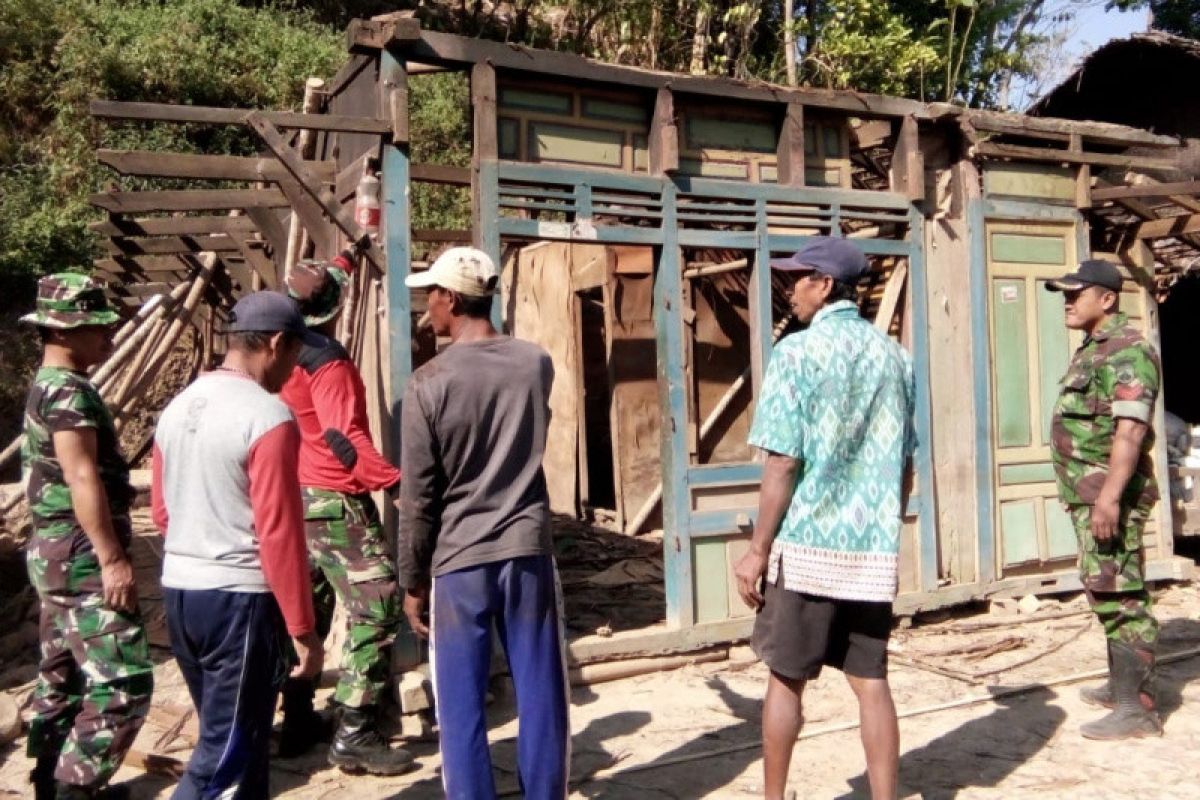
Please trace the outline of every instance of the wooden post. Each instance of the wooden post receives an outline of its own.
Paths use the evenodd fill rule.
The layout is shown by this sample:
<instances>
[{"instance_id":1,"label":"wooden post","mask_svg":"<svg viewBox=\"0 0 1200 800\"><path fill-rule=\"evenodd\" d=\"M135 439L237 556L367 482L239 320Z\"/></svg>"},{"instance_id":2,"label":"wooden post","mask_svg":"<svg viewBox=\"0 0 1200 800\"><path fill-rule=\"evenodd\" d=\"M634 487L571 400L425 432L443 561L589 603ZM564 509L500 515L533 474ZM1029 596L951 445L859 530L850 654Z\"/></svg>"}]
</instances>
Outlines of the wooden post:
<instances>
[{"instance_id":1,"label":"wooden post","mask_svg":"<svg viewBox=\"0 0 1200 800\"><path fill-rule=\"evenodd\" d=\"M1079 209L1087 209L1092 207L1091 190L1091 165L1082 162L1076 169L1075 207ZM1082 136L1077 133L1071 133L1069 137L1069 148L1073 153L1083 153Z\"/></svg>"},{"instance_id":2,"label":"wooden post","mask_svg":"<svg viewBox=\"0 0 1200 800\"><path fill-rule=\"evenodd\" d=\"M919 146L917 120L912 115L902 118L893 156L890 180L892 190L906 196L910 201L917 202L923 201L925 196L924 177L924 158Z\"/></svg>"},{"instance_id":3,"label":"wooden post","mask_svg":"<svg viewBox=\"0 0 1200 800\"><path fill-rule=\"evenodd\" d=\"M677 171L679 167L678 131L675 122L675 115L673 95L669 89L663 88L658 90L649 138L649 149L650 171L652 175L665 175Z\"/></svg>"},{"instance_id":4,"label":"wooden post","mask_svg":"<svg viewBox=\"0 0 1200 800\"><path fill-rule=\"evenodd\" d=\"M497 88L495 70L489 61L474 64L471 75L471 93L473 112L473 140L471 174L472 234L474 245L489 255L498 269L501 263L501 240L497 217L499 196L498 151L498 131L496 109ZM498 330L504 329L500 303L493 303L492 321Z\"/></svg>"},{"instance_id":5,"label":"wooden post","mask_svg":"<svg viewBox=\"0 0 1200 800\"><path fill-rule=\"evenodd\" d=\"M804 186L805 179L804 107L798 103L789 103L781 130L777 150L777 178L779 185L792 186Z\"/></svg>"},{"instance_id":6,"label":"wooden post","mask_svg":"<svg viewBox=\"0 0 1200 800\"><path fill-rule=\"evenodd\" d=\"M303 252L305 245L305 230L294 209L290 216L286 251L282 266L285 280L291 269ZM319 78L311 77L306 81L303 105L303 111L307 114L315 114L319 111L326 82ZM298 149L302 158L307 159L311 158L315 139L315 131L306 128L300 131L298 145Z\"/></svg>"}]
</instances>

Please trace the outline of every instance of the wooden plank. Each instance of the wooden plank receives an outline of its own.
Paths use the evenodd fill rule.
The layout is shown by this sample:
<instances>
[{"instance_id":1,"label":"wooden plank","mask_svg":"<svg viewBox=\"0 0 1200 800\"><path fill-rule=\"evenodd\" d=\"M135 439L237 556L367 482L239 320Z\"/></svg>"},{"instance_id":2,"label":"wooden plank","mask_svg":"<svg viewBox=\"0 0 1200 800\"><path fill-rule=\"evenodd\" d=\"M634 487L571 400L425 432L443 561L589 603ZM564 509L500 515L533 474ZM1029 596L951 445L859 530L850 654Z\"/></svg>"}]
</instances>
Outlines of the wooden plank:
<instances>
[{"instance_id":1,"label":"wooden plank","mask_svg":"<svg viewBox=\"0 0 1200 800\"><path fill-rule=\"evenodd\" d=\"M212 180L275 181L289 177L287 170L274 158L262 158L123 150L98 149L96 160L124 175L134 175L147 177L201 179ZM333 182L335 165L330 161L305 161L310 170L325 182Z\"/></svg>"},{"instance_id":2,"label":"wooden plank","mask_svg":"<svg viewBox=\"0 0 1200 800\"><path fill-rule=\"evenodd\" d=\"M1160 148L1172 148L1180 146L1177 137L1154 134L1141 129L1109 123L1030 116L1026 115L955 107L954 115L969 121L976 130L1046 139L1052 141L1068 142L1071 135L1079 135L1094 145L1127 146L1135 145ZM941 104L934 104L931 108L939 112L946 107Z\"/></svg>"},{"instance_id":3,"label":"wooden plank","mask_svg":"<svg viewBox=\"0 0 1200 800\"><path fill-rule=\"evenodd\" d=\"M271 247L277 263L281 262L286 250L287 234L280 219L275 211L271 209L247 209L246 214L253 222L257 230ZM291 193L291 186L287 186L287 191ZM319 227L323 230L327 226L323 224ZM324 242L323 240L315 239L314 241Z\"/></svg>"},{"instance_id":4,"label":"wooden plank","mask_svg":"<svg viewBox=\"0 0 1200 800\"><path fill-rule=\"evenodd\" d=\"M1093 189L1092 194L1092 200L1096 203L1127 198L1168 197L1172 195L1193 195L1200 194L1200 181L1183 181L1181 182L1163 183L1149 182L1126 186L1112 186Z\"/></svg>"},{"instance_id":5,"label":"wooden plank","mask_svg":"<svg viewBox=\"0 0 1200 800\"><path fill-rule=\"evenodd\" d=\"M803 106L797 103L788 103L777 146L777 180L780 185L789 186L803 186L805 171L804 112Z\"/></svg>"},{"instance_id":6,"label":"wooden plank","mask_svg":"<svg viewBox=\"0 0 1200 800\"><path fill-rule=\"evenodd\" d=\"M403 68L392 70L389 77L381 76L381 108L391 122L391 141L392 145L409 144L409 93L407 72ZM416 25L418 33L420 28Z\"/></svg>"},{"instance_id":7,"label":"wooden plank","mask_svg":"<svg viewBox=\"0 0 1200 800\"><path fill-rule=\"evenodd\" d=\"M219 252L238 251L237 242L228 235L206 235L191 237L113 237L105 242L103 246L109 253L123 255L192 254L206 251Z\"/></svg>"},{"instance_id":8,"label":"wooden plank","mask_svg":"<svg viewBox=\"0 0 1200 800\"><path fill-rule=\"evenodd\" d=\"M436 164L412 164L411 169L411 180L419 182L452 185L470 186L470 168Z\"/></svg>"},{"instance_id":9,"label":"wooden plank","mask_svg":"<svg viewBox=\"0 0 1200 800\"><path fill-rule=\"evenodd\" d=\"M89 112L96 118L184 123L231 124L248 124L247 118L251 113L260 115L277 127L288 129L305 128L313 130L382 135L391 135L390 121L369 118L326 114L305 114L301 113L153 103L141 103L94 100L89 103Z\"/></svg>"},{"instance_id":10,"label":"wooden plank","mask_svg":"<svg viewBox=\"0 0 1200 800\"><path fill-rule=\"evenodd\" d=\"M277 189L221 190L174 190L133 192L123 190L89 195L89 203L112 213L133 213L179 211L208 211L259 208L287 207L288 203L283 193Z\"/></svg>"},{"instance_id":11,"label":"wooden plank","mask_svg":"<svg viewBox=\"0 0 1200 800\"><path fill-rule=\"evenodd\" d=\"M245 261L262 279L264 288L273 290L278 287L279 281L276 266L266 255L263 251L263 242L245 241L240 243L242 255Z\"/></svg>"},{"instance_id":12,"label":"wooden plank","mask_svg":"<svg viewBox=\"0 0 1200 800\"><path fill-rule=\"evenodd\" d=\"M411 232L413 241L436 242L445 242L469 244L472 239L472 231L468 229L415 229Z\"/></svg>"},{"instance_id":13,"label":"wooden plank","mask_svg":"<svg viewBox=\"0 0 1200 800\"><path fill-rule=\"evenodd\" d=\"M906 261L901 261L894 266L886 284L879 304L874 322L876 329L884 333L889 331L898 306L900 297L906 285L908 273L908 266Z\"/></svg>"},{"instance_id":14,"label":"wooden plank","mask_svg":"<svg viewBox=\"0 0 1200 800\"><path fill-rule=\"evenodd\" d=\"M1032 147L986 142L979 142L972 147L978 156L1061 163L1086 164L1102 166L1131 167L1141 167L1161 169L1172 169L1180 166L1176 159L1158 158L1120 154L1108 154L1081 152L1073 152L1066 150Z\"/></svg>"},{"instance_id":15,"label":"wooden plank","mask_svg":"<svg viewBox=\"0 0 1200 800\"><path fill-rule=\"evenodd\" d=\"M231 236L253 233L256 229L254 223L246 217L221 216L200 216L153 218L135 218L115 217L103 222L88 223L89 230L105 236L181 236L227 234Z\"/></svg>"},{"instance_id":16,"label":"wooden plank","mask_svg":"<svg viewBox=\"0 0 1200 800\"><path fill-rule=\"evenodd\" d=\"M311 197L346 235L356 249L360 249L380 272L386 272L386 259L378 246L354 220L352 216L334 197L331 191L321 188L321 185L307 169L299 155L286 144L276 127L262 115L252 112L247 119L248 124L257 132L264 142L288 169L305 193Z\"/></svg>"},{"instance_id":17,"label":"wooden plank","mask_svg":"<svg viewBox=\"0 0 1200 800\"><path fill-rule=\"evenodd\" d=\"M474 236L473 244L491 255L485 223L496 215L495 208L487 207L483 173L486 165L495 164L498 158L498 135L496 110L497 94L495 70L491 63L478 63L471 69L470 86L473 114L473 144L471 168L471 217Z\"/></svg>"},{"instance_id":18,"label":"wooden plank","mask_svg":"<svg viewBox=\"0 0 1200 800\"><path fill-rule=\"evenodd\" d=\"M352 52L360 49L379 50L394 44L402 46L419 39L421 34L421 25L418 19L409 17L387 16L368 19L353 19L346 30L346 47Z\"/></svg>"},{"instance_id":19,"label":"wooden plank","mask_svg":"<svg viewBox=\"0 0 1200 800\"><path fill-rule=\"evenodd\" d=\"M95 263L98 268L116 272L127 271L139 271L147 273L156 272L187 272L194 268L191 264L178 256L119 256L109 259L98 259Z\"/></svg>"},{"instance_id":20,"label":"wooden plank","mask_svg":"<svg viewBox=\"0 0 1200 800\"><path fill-rule=\"evenodd\" d=\"M657 93L648 144L650 174L658 176L670 174L680 169L678 131L675 121L674 99L670 89L662 88Z\"/></svg>"},{"instance_id":21,"label":"wooden plank","mask_svg":"<svg viewBox=\"0 0 1200 800\"><path fill-rule=\"evenodd\" d=\"M1166 217L1143 221L1136 229L1134 237L1138 239L1152 239L1185 235L1200 231L1200 214L1186 214L1176 216Z\"/></svg>"},{"instance_id":22,"label":"wooden plank","mask_svg":"<svg viewBox=\"0 0 1200 800\"><path fill-rule=\"evenodd\" d=\"M901 122L899 133L896 140L891 167L890 183L892 191L902 194L912 201L919 202L925 198L924 159L920 148L917 119L908 115Z\"/></svg>"}]
</instances>

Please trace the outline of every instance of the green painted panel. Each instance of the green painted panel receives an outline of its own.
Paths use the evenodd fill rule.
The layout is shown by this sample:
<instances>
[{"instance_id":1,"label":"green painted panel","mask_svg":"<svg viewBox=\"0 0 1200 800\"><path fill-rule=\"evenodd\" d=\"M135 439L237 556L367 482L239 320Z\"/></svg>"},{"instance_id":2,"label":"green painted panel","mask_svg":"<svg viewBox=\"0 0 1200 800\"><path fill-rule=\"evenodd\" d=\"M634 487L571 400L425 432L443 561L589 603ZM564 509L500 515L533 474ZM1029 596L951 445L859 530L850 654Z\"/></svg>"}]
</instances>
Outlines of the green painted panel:
<instances>
[{"instance_id":1,"label":"green painted panel","mask_svg":"<svg viewBox=\"0 0 1200 800\"><path fill-rule=\"evenodd\" d=\"M527 122L530 142L529 153L531 161L555 161L590 164L609 167L623 167L622 151L624 136L622 132L591 129L582 127L532 121Z\"/></svg>"},{"instance_id":2,"label":"green painted panel","mask_svg":"<svg viewBox=\"0 0 1200 800\"><path fill-rule=\"evenodd\" d=\"M573 100L572 95L504 87L500 89L499 106L503 108L517 108L571 116Z\"/></svg>"},{"instance_id":3,"label":"green painted panel","mask_svg":"<svg viewBox=\"0 0 1200 800\"><path fill-rule=\"evenodd\" d=\"M835 158L843 156L841 130L836 127L822 125L823 155L828 158Z\"/></svg>"},{"instance_id":4,"label":"green painted panel","mask_svg":"<svg viewBox=\"0 0 1200 800\"><path fill-rule=\"evenodd\" d=\"M838 169L828 169L817 167L806 167L805 172L805 182L808 186L831 187L841 186L841 171Z\"/></svg>"},{"instance_id":5,"label":"green painted panel","mask_svg":"<svg viewBox=\"0 0 1200 800\"><path fill-rule=\"evenodd\" d=\"M648 172L649 168L649 162L648 141L646 136L635 135L633 138L634 162L634 167L635 171L644 172Z\"/></svg>"},{"instance_id":6,"label":"green painted panel","mask_svg":"<svg viewBox=\"0 0 1200 800\"><path fill-rule=\"evenodd\" d=\"M1078 547L1073 524L1069 515L1062 507L1056 498L1044 498L1044 508L1047 530L1048 555L1050 559L1062 558L1076 555Z\"/></svg>"},{"instance_id":7,"label":"green painted panel","mask_svg":"<svg viewBox=\"0 0 1200 800\"><path fill-rule=\"evenodd\" d=\"M515 159L519 158L519 120L508 118L498 118L498 152L500 157Z\"/></svg>"},{"instance_id":8,"label":"green painted panel","mask_svg":"<svg viewBox=\"0 0 1200 800\"><path fill-rule=\"evenodd\" d=\"M991 236L991 259L995 262L1065 265L1066 257L1066 241L1064 235L1036 235L993 232Z\"/></svg>"},{"instance_id":9,"label":"green painted panel","mask_svg":"<svg viewBox=\"0 0 1200 800\"><path fill-rule=\"evenodd\" d=\"M1069 363L1071 351L1068 340L1068 331L1064 322L1064 305L1061 293L1045 291L1045 281L1038 281L1036 295L1038 335L1037 343L1041 389L1040 405L1041 413L1041 444L1046 445L1050 443L1050 424L1054 406L1059 390L1059 382L1066 371Z\"/></svg>"},{"instance_id":10,"label":"green painted panel","mask_svg":"<svg viewBox=\"0 0 1200 800\"><path fill-rule=\"evenodd\" d=\"M1075 197L1076 180L1074 170L1070 168L1024 163L1007 163L993 162L986 165L984 171L984 189L989 194L1073 201Z\"/></svg>"},{"instance_id":11,"label":"green painted panel","mask_svg":"<svg viewBox=\"0 0 1200 800\"><path fill-rule=\"evenodd\" d=\"M1013 565L1039 560L1035 503L1037 499L1031 498L1022 500L1004 502L1000 504L1000 519L1004 565Z\"/></svg>"},{"instance_id":12,"label":"green painted panel","mask_svg":"<svg viewBox=\"0 0 1200 800\"><path fill-rule=\"evenodd\" d=\"M623 102L584 96L582 100L582 112L585 117L628 122L645 123L648 119L648 112L646 108L635 103L629 102Z\"/></svg>"},{"instance_id":13,"label":"green painted panel","mask_svg":"<svg viewBox=\"0 0 1200 800\"><path fill-rule=\"evenodd\" d=\"M745 151L775 153L777 145L777 134L773 125L768 122L740 121L698 116L687 116L685 126L688 146L692 149L709 148L731 151Z\"/></svg>"},{"instance_id":14,"label":"green painted panel","mask_svg":"<svg viewBox=\"0 0 1200 800\"><path fill-rule=\"evenodd\" d=\"M775 164L759 164L759 181L763 183L778 183L778 169Z\"/></svg>"},{"instance_id":15,"label":"green painted panel","mask_svg":"<svg viewBox=\"0 0 1200 800\"><path fill-rule=\"evenodd\" d=\"M992 302L995 352L994 357L996 406L998 427L998 443L1000 447L1026 446L1031 444L1032 433L1029 409L1029 373L1026 320L1027 306L1024 280L994 280Z\"/></svg>"},{"instance_id":16,"label":"green painted panel","mask_svg":"<svg viewBox=\"0 0 1200 800\"><path fill-rule=\"evenodd\" d=\"M706 622L722 620L729 617L727 577L726 543L724 539L717 538L697 541L693 543L693 571L695 586L695 609L697 622Z\"/></svg>"},{"instance_id":17,"label":"green painted panel","mask_svg":"<svg viewBox=\"0 0 1200 800\"><path fill-rule=\"evenodd\" d=\"M1018 464L1003 465L999 467L999 481L1002 486L1050 482L1055 480L1053 466L1049 461L1040 463Z\"/></svg>"},{"instance_id":18,"label":"green painted panel","mask_svg":"<svg viewBox=\"0 0 1200 800\"><path fill-rule=\"evenodd\" d=\"M684 158L680 159L679 170L682 174L718 178L746 179L747 175L747 165L733 162L705 161L698 159Z\"/></svg>"}]
</instances>

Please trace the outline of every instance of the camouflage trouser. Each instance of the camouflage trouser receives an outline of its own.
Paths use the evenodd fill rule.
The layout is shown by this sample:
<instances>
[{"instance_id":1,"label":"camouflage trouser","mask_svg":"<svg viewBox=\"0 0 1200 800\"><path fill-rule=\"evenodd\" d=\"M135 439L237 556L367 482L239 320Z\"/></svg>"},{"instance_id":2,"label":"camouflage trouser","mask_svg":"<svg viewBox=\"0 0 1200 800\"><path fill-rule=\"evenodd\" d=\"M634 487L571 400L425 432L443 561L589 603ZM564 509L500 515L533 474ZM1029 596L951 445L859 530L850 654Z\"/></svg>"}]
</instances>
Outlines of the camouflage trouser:
<instances>
[{"instance_id":1,"label":"camouflage trouser","mask_svg":"<svg viewBox=\"0 0 1200 800\"><path fill-rule=\"evenodd\" d=\"M153 683L149 646L139 611L129 614L113 611L103 605L100 567L85 533L76 531L37 531L28 543L27 570L41 601L39 677L32 704L33 715L28 740L28 755L36 757L59 755L55 778L64 783L95 787L104 784L117 769L141 727L148 709ZM114 520L124 541L128 542L128 520Z\"/></svg>"},{"instance_id":2,"label":"camouflage trouser","mask_svg":"<svg viewBox=\"0 0 1200 800\"><path fill-rule=\"evenodd\" d=\"M348 495L319 489L305 488L305 513L310 561L323 578L314 582L314 600L319 626L323 619L327 631L335 594L346 608L349 626L340 664L341 674L334 696L335 702L354 707L377 705L383 698L390 677L391 649L399 623L399 605L395 570L376 506L369 495Z\"/></svg>"},{"instance_id":3,"label":"camouflage trouser","mask_svg":"<svg viewBox=\"0 0 1200 800\"><path fill-rule=\"evenodd\" d=\"M1122 508L1118 529L1113 537L1105 542L1097 542L1091 531L1091 506L1076 506L1069 509L1075 529L1080 553L1079 565L1081 579L1092 609L1102 623L1107 637L1125 643L1137 650L1152 650L1157 642L1159 625L1152 613L1152 602L1144 581L1144 557L1142 535L1148 514L1145 510Z\"/></svg>"}]
</instances>

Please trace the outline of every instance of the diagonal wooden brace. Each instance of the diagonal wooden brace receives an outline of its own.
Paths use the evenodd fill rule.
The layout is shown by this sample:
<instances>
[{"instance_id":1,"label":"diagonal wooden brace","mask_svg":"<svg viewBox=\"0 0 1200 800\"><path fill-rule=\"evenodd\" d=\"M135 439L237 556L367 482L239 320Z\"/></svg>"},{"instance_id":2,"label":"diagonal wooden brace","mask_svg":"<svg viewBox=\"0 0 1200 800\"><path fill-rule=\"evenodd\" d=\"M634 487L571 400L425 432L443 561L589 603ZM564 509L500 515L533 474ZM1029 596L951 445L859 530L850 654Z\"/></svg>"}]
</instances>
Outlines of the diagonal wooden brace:
<instances>
[{"instance_id":1,"label":"diagonal wooden brace","mask_svg":"<svg viewBox=\"0 0 1200 800\"><path fill-rule=\"evenodd\" d=\"M337 200L332 191L323 189L321 184L304 163L299 153L289 146L274 124L259 112L250 112L245 120L258 134L266 146L281 162L306 194L312 197L334 224L346 234L355 249L361 251L380 272L387 273L386 259L381 249L355 221L352 216Z\"/></svg>"}]
</instances>

